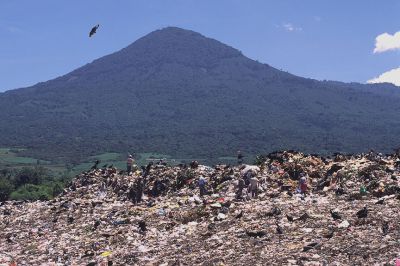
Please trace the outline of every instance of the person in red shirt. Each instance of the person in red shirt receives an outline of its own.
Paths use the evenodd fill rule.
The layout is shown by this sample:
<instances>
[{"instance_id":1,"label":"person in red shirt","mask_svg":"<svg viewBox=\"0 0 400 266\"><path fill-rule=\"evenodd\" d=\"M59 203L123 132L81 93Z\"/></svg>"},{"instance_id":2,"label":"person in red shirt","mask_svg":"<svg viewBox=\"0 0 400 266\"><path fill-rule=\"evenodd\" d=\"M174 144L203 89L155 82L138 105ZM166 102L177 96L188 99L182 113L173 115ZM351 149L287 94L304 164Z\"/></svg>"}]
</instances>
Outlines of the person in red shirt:
<instances>
[{"instance_id":1,"label":"person in red shirt","mask_svg":"<svg viewBox=\"0 0 400 266\"><path fill-rule=\"evenodd\" d=\"M301 194L306 194L306 193L308 189L307 183L307 179L306 175L302 174L304 175L300 178L299 183L299 189Z\"/></svg>"}]
</instances>

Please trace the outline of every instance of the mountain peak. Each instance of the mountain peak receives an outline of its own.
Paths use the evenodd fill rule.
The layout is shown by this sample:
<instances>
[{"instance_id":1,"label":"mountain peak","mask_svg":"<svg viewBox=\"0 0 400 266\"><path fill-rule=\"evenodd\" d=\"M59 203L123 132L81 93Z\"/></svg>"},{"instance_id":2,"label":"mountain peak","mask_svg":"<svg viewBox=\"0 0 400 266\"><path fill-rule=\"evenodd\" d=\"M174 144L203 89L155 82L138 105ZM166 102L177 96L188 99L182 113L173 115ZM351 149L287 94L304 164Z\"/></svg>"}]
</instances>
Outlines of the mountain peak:
<instances>
[{"instance_id":1,"label":"mountain peak","mask_svg":"<svg viewBox=\"0 0 400 266\"><path fill-rule=\"evenodd\" d=\"M218 41L204 36L197 32L176 27L168 27L154 31L139 39L126 48L126 52L143 53L149 55L158 55L163 58L171 59L179 61L183 59L188 60L202 60L205 58L211 58L218 59L230 57L235 57L243 55L239 51L229 46Z\"/></svg>"},{"instance_id":2,"label":"mountain peak","mask_svg":"<svg viewBox=\"0 0 400 266\"><path fill-rule=\"evenodd\" d=\"M153 31L146 35L142 38L141 39L157 40L158 38L167 39L175 39L178 41L183 41L192 39L193 40L199 40L203 39L205 41L209 41L218 43L222 45L227 46L228 45L223 44L216 40L207 37L197 32L190 30L172 26L171 26Z\"/></svg>"},{"instance_id":3,"label":"mountain peak","mask_svg":"<svg viewBox=\"0 0 400 266\"><path fill-rule=\"evenodd\" d=\"M218 41L204 36L196 32L176 27L167 27L152 32L137 40L125 48L119 51L96 60L89 64L71 73L75 76L83 73L81 72L96 74L101 73L122 72L126 73L129 68L132 73L138 71L143 71L147 72L167 65L180 65L186 67L203 68L207 68L215 66L221 63L221 60L240 57L245 58L239 51ZM66 77L69 81L71 77Z\"/></svg>"},{"instance_id":4,"label":"mountain peak","mask_svg":"<svg viewBox=\"0 0 400 266\"><path fill-rule=\"evenodd\" d=\"M146 35L159 34L170 34L181 35L185 35L189 36L192 35L196 35L204 37L204 36L197 32L190 30L177 27L173 26L167 26L169 27L162 28L149 33L149 34Z\"/></svg>"}]
</instances>

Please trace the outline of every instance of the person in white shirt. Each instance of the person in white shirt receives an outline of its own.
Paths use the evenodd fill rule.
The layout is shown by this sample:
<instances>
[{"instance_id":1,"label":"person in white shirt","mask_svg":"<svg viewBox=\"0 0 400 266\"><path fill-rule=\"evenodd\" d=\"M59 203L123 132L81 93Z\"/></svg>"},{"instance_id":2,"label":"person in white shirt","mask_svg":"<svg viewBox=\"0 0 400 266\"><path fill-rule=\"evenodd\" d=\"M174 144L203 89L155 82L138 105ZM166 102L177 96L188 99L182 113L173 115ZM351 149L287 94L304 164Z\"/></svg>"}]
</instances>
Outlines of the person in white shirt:
<instances>
[{"instance_id":1,"label":"person in white shirt","mask_svg":"<svg viewBox=\"0 0 400 266\"><path fill-rule=\"evenodd\" d=\"M251 177L249 181L250 181L249 188L249 192L251 192L251 196L254 197L258 196L257 195L258 190L259 182L258 178L256 176L252 176L254 177Z\"/></svg>"}]
</instances>

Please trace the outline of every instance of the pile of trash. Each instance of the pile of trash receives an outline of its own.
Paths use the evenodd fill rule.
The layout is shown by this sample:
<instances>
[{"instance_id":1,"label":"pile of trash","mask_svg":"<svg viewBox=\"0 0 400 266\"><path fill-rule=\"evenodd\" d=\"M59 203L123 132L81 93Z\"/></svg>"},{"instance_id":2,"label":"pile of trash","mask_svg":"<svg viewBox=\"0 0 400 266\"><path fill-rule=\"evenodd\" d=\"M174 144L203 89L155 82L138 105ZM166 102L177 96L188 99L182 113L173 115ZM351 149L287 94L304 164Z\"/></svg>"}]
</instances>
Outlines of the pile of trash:
<instances>
[{"instance_id":1,"label":"pile of trash","mask_svg":"<svg viewBox=\"0 0 400 266\"><path fill-rule=\"evenodd\" d=\"M113 168L96 169L80 174L67 186L62 194L50 201L20 202L3 202L0 206L0 265L283 265L394 265L400 257L400 160L398 155L385 155L373 153L354 155L337 155L327 158L290 151L277 152L257 158L259 165L218 165L211 167L200 165L196 162L180 166L151 165L128 174Z\"/></svg>"}]
</instances>

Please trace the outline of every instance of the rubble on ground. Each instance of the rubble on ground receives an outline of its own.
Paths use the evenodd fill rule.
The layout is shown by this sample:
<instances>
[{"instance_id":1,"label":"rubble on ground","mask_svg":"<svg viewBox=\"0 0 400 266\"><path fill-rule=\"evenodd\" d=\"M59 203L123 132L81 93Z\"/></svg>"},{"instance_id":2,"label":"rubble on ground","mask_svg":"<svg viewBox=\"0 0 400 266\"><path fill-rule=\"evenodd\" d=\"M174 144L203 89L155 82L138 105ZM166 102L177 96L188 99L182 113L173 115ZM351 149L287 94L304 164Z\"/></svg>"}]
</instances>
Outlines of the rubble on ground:
<instances>
[{"instance_id":1,"label":"rubble on ground","mask_svg":"<svg viewBox=\"0 0 400 266\"><path fill-rule=\"evenodd\" d=\"M22 202L3 202L0 206L0 265L350 265L393 265L400 254L400 161L397 155L368 154L352 155L337 155L331 158L325 158L294 152L277 152L262 158L260 166L241 165L237 166L221 165L210 167L196 164L175 166L154 165L127 175L114 169L96 169L78 175L60 196L50 201ZM257 176L260 184L257 197L252 198L245 192L238 194L238 180L248 173ZM305 175L308 179L308 192L304 195L296 193L300 177ZM207 180L207 195L200 197L197 181L201 175Z\"/></svg>"}]
</instances>

